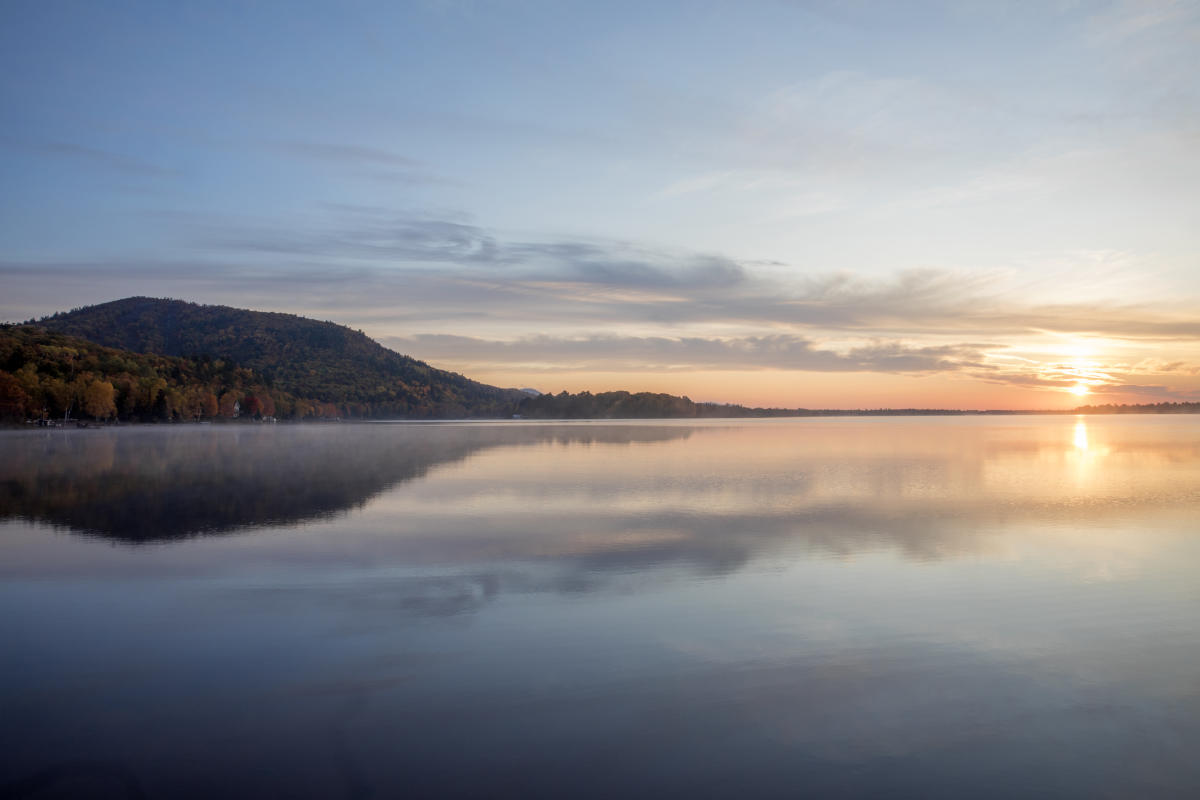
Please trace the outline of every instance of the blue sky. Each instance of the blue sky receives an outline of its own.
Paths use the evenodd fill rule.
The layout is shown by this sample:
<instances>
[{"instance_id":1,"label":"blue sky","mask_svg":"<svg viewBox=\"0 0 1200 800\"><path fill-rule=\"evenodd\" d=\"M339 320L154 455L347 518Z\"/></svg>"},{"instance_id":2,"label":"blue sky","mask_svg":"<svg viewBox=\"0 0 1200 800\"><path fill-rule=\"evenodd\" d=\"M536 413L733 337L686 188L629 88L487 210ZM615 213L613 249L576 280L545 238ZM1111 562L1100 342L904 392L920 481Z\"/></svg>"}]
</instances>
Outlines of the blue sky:
<instances>
[{"instance_id":1,"label":"blue sky","mask_svg":"<svg viewBox=\"0 0 1200 800\"><path fill-rule=\"evenodd\" d=\"M6 3L0 15L0 316L12 321L138 293L293 312L349 324L402 351L490 382L557 389L647 388L717 400L788 405L921 405L1047 407L1080 401L1194 399L1200 389L1200 87L1200 6L1195 2L946 2L583 3L514 2L308 3Z\"/></svg>"}]
</instances>

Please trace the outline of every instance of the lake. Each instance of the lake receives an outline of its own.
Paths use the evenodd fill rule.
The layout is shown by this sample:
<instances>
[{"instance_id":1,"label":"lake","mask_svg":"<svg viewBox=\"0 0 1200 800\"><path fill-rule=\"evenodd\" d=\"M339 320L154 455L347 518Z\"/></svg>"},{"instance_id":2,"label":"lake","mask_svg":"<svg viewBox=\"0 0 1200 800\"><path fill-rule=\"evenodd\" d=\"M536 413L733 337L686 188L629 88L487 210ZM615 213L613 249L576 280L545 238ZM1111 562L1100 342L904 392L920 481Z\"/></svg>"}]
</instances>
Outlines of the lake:
<instances>
[{"instance_id":1,"label":"lake","mask_svg":"<svg viewBox=\"0 0 1200 800\"><path fill-rule=\"evenodd\" d=\"M1200 797L1200 416L1022 416L537 423L396 423L293 426L213 425L0 432L0 797L178 798L555 797Z\"/></svg>"}]
</instances>

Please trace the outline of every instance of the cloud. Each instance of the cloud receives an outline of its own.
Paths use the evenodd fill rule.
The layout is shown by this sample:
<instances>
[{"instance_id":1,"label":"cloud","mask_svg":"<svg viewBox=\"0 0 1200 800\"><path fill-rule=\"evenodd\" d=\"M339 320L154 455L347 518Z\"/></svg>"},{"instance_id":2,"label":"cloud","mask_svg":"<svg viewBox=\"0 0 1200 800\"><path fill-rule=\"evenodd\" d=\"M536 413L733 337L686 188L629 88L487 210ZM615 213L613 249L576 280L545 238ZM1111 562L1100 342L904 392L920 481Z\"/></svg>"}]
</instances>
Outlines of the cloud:
<instances>
[{"instance_id":1,"label":"cloud","mask_svg":"<svg viewBox=\"0 0 1200 800\"><path fill-rule=\"evenodd\" d=\"M1035 126L1011 97L970 92L952 82L851 70L834 70L798 80L765 93L741 116L731 151L704 175L667 187L677 193L702 190L714 183L730 183L733 169L788 179L826 193L842 194L855 185L873 196L883 191L907 194L913 186L926 186L956 176L970 178L963 170L964 163L974 164L973 171L1004 163L1025 148L1044 140L1049 120L1039 118Z\"/></svg>"},{"instance_id":2,"label":"cloud","mask_svg":"<svg viewBox=\"0 0 1200 800\"><path fill-rule=\"evenodd\" d=\"M540 284L563 282L627 288L673 288L688 289L727 288L746 280L746 270L737 261L715 254L691 254L658 250L625 242L574 240L540 241L503 241L490 231L467 222L414 215L383 215L368 213L355 214L347 224L318 228L236 227L232 230L207 224L198 230L197 245L235 253L270 253L345 262L365 262L383 271L451 263L460 268L454 279L486 279L498 277Z\"/></svg>"},{"instance_id":3,"label":"cloud","mask_svg":"<svg viewBox=\"0 0 1200 800\"><path fill-rule=\"evenodd\" d=\"M1138 383L1153 373L1142 369L1100 369L1094 364L1077 365L1057 363L1035 364L1023 363L1017 366L993 366L991 370L969 372L970 377L989 383L1062 392L1070 391L1078 385L1087 386L1087 394L1080 397L1080 402L1144 402L1158 400L1194 400L1194 392L1185 391L1162 384ZM1182 367L1178 372L1188 374Z\"/></svg>"},{"instance_id":4,"label":"cloud","mask_svg":"<svg viewBox=\"0 0 1200 800\"><path fill-rule=\"evenodd\" d=\"M358 174L380 181L408 184L457 184L453 181L430 173L420 161L379 148L358 145L291 140L269 142L269 146L274 150L310 161L321 162L348 168Z\"/></svg>"},{"instance_id":5,"label":"cloud","mask_svg":"<svg viewBox=\"0 0 1200 800\"><path fill-rule=\"evenodd\" d=\"M417 161L379 148L335 143L325 143L293 140L272 142L272 146L284 152L312 159L348 163L407 168L419 166Z\"/></svg>"},{"instance_id":6,"label":"cloud","mask_svg":"<svg viewBox=\"0 0 1200 800\"><path fill-rule=\"evenodd\" d=\"M529 320L595 326L618 322L638 322L670 325L728 323L857 332L861 335L938 335L965 337L1040 334L1048 331L1129 339L1185 340L1200 337L1200 318L1168 309L1100 302L1029 306L1005 294L1004 271L967 272L925 268L904 270L888 278L868 278L854 274L772 269L770 274L726 255L665 250L622 241L590 240L507 241L495 233L469 222L411 215L360 214L350 224L318 230L251 229L213 240L223 250L297 256L366 268L383 284L391 278L408 282L424 300L452 305L458 313L471 306L472 298L488 304L483 312L507 319L513 313L528 313Z\"/></svg>"},{"instance_id":7,"label":"cloud","mask_svg":"<svg viewBox=\"0 0 1200 800\"><path fill-rule=\"evenodd\" d=\"M0 136L0 143L43 155L54 157L65 157L104 167L130 176L166 176L180 174L178 170L164 167L141 159L94 147L56 140L31 141Z\"/></svg>"},{"instance_id":8,"label":"cloud","mask_svg":"<svg viewBox=\"0 0 1200 800\"><path fill-rule=\"evenodd\" d=\"M401 351L419 353L431 359L472 360L550 372L567 370L619 368L623 371L789 369L828 372L865 371L897 373L928 373L982 367L983 351L997 345L969 344L923 347L911 347L898 342L877 342L840 352L821 348L812 340L790 335L733 338L600 336L561 338L542 335L506 341L452 335L427 334L408 337L384 338L384 344Z\"/></svg>"},{"instance_id":9,"label":"cloud","mask_svg":"<svg viewBox=\"0 0 1200 800\"><path fill-rule=\"evenodd\" d=\"M336 224L253 225L205 218L186 222L194 257L168 260L131 259L100 262L0 261L0 274L19 282L36 274L41 285L20 287L24 293L43 292L48 303L74 280L105 278L114 295L151 292L171 296L200 291L209 302L244 304L248 293L262 291L263 304L277 303L277 293L265 291L285 283L296 306L345 310L348 324L373 319L405 320L467 318L522 325L525 333L567 327L583 332L619 326L682 328L716 325L741 328L760 336L782 333L828 339L840 333L854 339L972 341L1053 334L1155 342L1193 342L1200 337L1200 321L1185 297L1153 306L1097 300L1075 303L1031 304L1016 294L1008 272L909 268L882 278L743 261L718 253L690 252L616 240L555 238L538 241L511 239L462 218L345 208ZM1037 287L1015 287L1028 297Z\"/></svg>"},{"instance_id":10,"label":"cloud","mask_svg":"<svg viewBox=\"0 0 1200 800\"><path fill-rule=\"evenodd\" d=\"M546 243L520 243L505 247L500 252L500 259L531 280L571 281L628 288L669 288L698 290L728 288L744 282L747 277L746 271L739 263L723 256L707 254L694 255L658 252L624 243L600 242L559 241Z\"/></svg>"},{"instance_id":11,"label":"cloud","mask_svg":"<svg viewBox=\"0 0 1200 800\"><path fill-rule=\"evenodd\" d=\"M1106 45L1124 43L1129 40L1158 34L1173 39L1183 33L1182 39L1186 41L1190 37L1194 42L1196 26L1200 23L1200 10L1195 3L1184 0L1119 0L1089 18L1088 24L1090 39L1096 45Z\"/></svg>"},{"instance_id":12,"label":"cloud","mask_svg":"<svg viewBox=\"0 0 1200 800\"><path fill-rule=\"evenodd\" d=\"M384 219L358 215L353 224L335 227L292 229L275 227L203 228L198 231L197 245L234 253L251 252L303 256L310 259L335 259L341 262L352 261L371 262L380 267L410 263L456 262L463 264L496 262L497 243L494 237L476 226L462 222L413 216Z\"/></svg>"}]
</instances>

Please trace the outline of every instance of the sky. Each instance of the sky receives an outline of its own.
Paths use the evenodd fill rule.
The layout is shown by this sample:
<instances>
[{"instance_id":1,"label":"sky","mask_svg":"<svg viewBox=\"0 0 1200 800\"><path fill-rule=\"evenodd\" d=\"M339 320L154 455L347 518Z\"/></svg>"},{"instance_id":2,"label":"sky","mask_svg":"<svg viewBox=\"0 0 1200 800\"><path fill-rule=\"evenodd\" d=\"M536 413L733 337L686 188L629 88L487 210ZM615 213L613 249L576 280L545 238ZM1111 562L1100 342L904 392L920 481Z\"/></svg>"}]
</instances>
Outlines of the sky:
<instances>
[{"instance_id":1,"label":"sky","mask_svg":"<svg viewBox=\"0 0 1200 800\"><path fill-rule=\"evenodd\" d=\"M488 383L550 391L662 390L705 401L808 408L1069 408L1079 404L1200 400L1200 0L633 2L508 1L107 3L4 0L0 19L0 319L14 322L137 294L300 314L358 328L393 349Z\"/></svg>"}]
</instances>

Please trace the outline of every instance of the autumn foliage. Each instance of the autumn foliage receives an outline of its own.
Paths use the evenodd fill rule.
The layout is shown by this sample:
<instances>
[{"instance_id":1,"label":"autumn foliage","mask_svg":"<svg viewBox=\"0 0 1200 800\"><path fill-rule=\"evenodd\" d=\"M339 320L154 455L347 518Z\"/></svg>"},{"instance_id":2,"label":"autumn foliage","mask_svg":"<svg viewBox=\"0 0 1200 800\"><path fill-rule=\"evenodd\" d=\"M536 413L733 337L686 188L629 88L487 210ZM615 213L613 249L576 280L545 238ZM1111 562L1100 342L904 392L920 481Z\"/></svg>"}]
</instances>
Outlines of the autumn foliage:
<instances>
[{"instance_id":1,"label":"autumn foliage","mask_svg":"<svg viewBox=\"0 0 1200 800\"><path fill-rule=\"evenodd\" d=\"M125 352L127 358L141 353L178 359L187 387L199 382L217 398L218 416L233 417L234 401L241 404L241 416L247 415L246 400L251 394L258 402L249 417L414 418L510 415L524 395L518 391L488 386L389 350L362 333L339 325L292 315L197 304L182 301L135 297L57 314L37 321L38 327ZM195 417L196 404L185 397L165 404L181 418ZM179 381L168 372L157 375L173 385Z\"/></svg>"},{"instance_id":2,"label":"autumn foliage","mask_svg":"<svg viewBox=\"0 0 1200 800\"><path fill-rule=\"evenodd\" d=\"M373 417L506 416L512 413L516 403L493 400L474 406L444 386L410 385L396 379L372 393L357 393L352 384L337 390L324 386L329 395L305 396L289 390L279 379L228 360L208 357L180 357L124 351L30 325L0 327L0 420L12 422L43 418L54 420L201 421L216 419L337 419Z\"/></svg>"}]
</instances>

